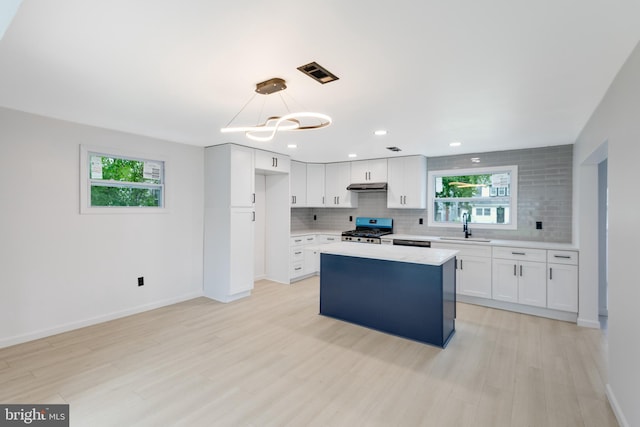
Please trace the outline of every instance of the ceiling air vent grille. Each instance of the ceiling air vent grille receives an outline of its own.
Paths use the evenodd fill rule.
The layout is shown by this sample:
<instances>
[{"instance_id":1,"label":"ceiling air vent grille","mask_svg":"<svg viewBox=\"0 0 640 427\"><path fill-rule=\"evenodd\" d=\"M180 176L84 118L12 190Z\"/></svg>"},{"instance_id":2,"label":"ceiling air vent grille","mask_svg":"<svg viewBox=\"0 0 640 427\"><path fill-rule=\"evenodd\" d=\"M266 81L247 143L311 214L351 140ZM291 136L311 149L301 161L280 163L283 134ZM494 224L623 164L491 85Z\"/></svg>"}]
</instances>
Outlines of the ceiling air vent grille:
<instances>
[{"instance_id":1,"label":"ceiling air vent grille","mask_svg":"<svg viewBox=\"0 0 640 427\"><path fill-rule=\"evenodd\" d=\"M394 152L398 152L402 150L398 147L392 146L390 147L385 147L389 150Z\"/></svg>"},{"instance_id":2,"label":"ceiling air vent grille","mask_svg":"<svg viewBox=\"0 0 640 427\"><path fill-rule=\"evenodd\" d=\"M340 79L329 71L315 62L310 63L299 67L297 69L317 81L323 84L331 82Z\"/></svg>"}]
</instances>

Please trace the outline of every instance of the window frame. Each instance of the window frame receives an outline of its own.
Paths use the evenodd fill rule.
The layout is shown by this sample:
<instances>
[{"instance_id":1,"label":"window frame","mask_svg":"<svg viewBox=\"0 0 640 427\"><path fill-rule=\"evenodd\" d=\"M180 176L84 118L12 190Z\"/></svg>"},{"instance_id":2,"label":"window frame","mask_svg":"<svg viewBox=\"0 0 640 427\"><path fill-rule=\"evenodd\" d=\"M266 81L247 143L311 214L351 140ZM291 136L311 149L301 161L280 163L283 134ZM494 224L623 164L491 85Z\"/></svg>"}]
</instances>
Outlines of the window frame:
<instances>
[{"instance_id":1,"label":"window frame","mask_svg":"<svg viewBox=\"0 0 640 427\"><path fill-rule=\"evenodd\" d=\"M518 165L507 165L509 166L481 167L462 169L453 169L429 171L428 174L427 190L428 196L428 226L442 228L457 228L461 226L461 222L436 222L434 217L435 213L434 205L436 201L435 192L436 177L491 174L502 173L506 172L510 173L510 182L509 195L503 197L509 197L510 201L509 205L511 222L507 224L497 224L469 223L470 228L481 229L506 230L517 230L518 204Z\"/></svg>"},{"instance_id":2,"label":"window frame","mask_svg":"<svg viewBox=\"0 0 640 427\"><path fill-rule=\"evenodd\" d=\"M168 212L167 183L167 161L165 157L157 154L143 153L111 147L101 147L80 144L80 214L136 214L143 213L148 214ZM119 158L130 160L144 161L162 163L161 184L92 180L89 174L92 155ZM91 191L92 183L99 185L114 187L139 188L159 188L161 192L161 206L91 206Z\"/></svg>"}]
</instances>

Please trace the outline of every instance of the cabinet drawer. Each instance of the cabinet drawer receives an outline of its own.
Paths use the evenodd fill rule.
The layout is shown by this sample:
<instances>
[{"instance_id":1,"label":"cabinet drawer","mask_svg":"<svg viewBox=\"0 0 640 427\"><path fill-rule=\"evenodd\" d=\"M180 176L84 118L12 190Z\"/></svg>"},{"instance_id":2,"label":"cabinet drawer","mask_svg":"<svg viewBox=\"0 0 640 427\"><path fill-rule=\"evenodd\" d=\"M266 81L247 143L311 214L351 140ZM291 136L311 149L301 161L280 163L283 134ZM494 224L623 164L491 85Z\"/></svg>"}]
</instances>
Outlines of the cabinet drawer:
<instances>
[{"instance_id":1,"label":"cabinet drawer","mask_svg":"<svg viewBox=\"0 0 640 427\"><path fill-rule=\"evenodd\" d=\"M292 263L294 263L300 261L300 262L304 260L304 250L302 246L297 246L299 247L294 247L290 249L290 259Z\"/></svg>"},{"instance_id":2,"label":"cabinet drawer","mask_svg":"<svg viewBox=\"0 0 640 427\"><path fill-rule=\"evenodd\" d=\"M291 265L290 270L290 277L293 278L301 276L304 274L304 263L302 262L296 262Z\"/></svg>"},{"instance_id":3,"label":"cabinet drawer","mask_svg":"<svg viewBox=\"0 0 640 427\"><path fill-rule=\"evenodd\" d=\"M491 246L486 246L471 244L465 244L443 243L431 241L431 248L458 250L459 252L457 256L460 257L465 257L469 256L476 257L480 257L491 258Z\"/></svg>"},{"instance_id":4,"label":"cabinet drawer","mask_svg":"<svg viewBox=\"0 0 640 427\"><path fill-rule=\"evenodd\" d=\"M320 235L318 236L317 237L317 241L319 244L332 243L340 242L341 240L341 236L335 235Z\"/></svg>"},{"instance_id":5,"label":"cabinet drawer","mask_svg":"<svg viewBox=\"0 0 640 427\"><path fill-rule=\"evenodd\" d=\"M292 246L303 245L305 241L305 237L308 237L306 236L299 236L295 237L291 237L290 240L290 246Z\"/></svg>"},{"instance_id":6,"label":"cabinet drawer","mask_svg":"<svg viewBox=\"0 0 640 427\"><path fill-rule=\"evenodd\" d=\"M304 245L313 244L316 242L316 236L314 235L305 235L307 236L303 236L304 242L303 240Z\"/></svg>"},{"instance_id":7,"label":"cabinet drawer","mask_svg":"<svg viewBox=\"0 0 640 427\"><path fill-rule=\"evenodd\" d=\"M512 247L493 247L493 258L529 261L542 262L546 262L547 255L547 251L543 249L536 249Z\"/></svg>"},{"instance_id":8,"label":"cabinet drawer","mask_svg":"<svg viewBox=\"0 0 640 427\"><path fill-rule=\"evenodd\" d=\"M559 264L578 265L578 251L567 251L551 250L547 250L547 262L550 263Z\"/></svg>"}]
</instances>

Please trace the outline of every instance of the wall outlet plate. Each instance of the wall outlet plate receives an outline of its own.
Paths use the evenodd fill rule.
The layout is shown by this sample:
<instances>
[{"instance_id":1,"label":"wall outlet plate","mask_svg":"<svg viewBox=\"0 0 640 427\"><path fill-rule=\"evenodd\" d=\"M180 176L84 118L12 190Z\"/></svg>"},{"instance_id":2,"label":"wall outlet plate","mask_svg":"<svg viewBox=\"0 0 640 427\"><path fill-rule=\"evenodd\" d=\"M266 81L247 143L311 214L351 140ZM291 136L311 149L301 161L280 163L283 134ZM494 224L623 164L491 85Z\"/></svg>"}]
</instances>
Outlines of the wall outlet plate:
<instances>
[{"instance_id":1,"label":"wall outlet plate","mask_svg":"<svg viewBox=\"0 0 640 427\"><path fill-rule=\"evenodd\" d=\"M543 229L542 222L543 221L536 221L536 229L540 230Z\"/></svg>"},{"instance_id":2,"label":"wall outlet plate","mask_svg":"<svg viewBox=\"0 0 640 427\"><path fill-rule=\"evenodd\" d=\"M138 286L144 286L144 277L138 277Z\"/></svg>"}]
</instances>

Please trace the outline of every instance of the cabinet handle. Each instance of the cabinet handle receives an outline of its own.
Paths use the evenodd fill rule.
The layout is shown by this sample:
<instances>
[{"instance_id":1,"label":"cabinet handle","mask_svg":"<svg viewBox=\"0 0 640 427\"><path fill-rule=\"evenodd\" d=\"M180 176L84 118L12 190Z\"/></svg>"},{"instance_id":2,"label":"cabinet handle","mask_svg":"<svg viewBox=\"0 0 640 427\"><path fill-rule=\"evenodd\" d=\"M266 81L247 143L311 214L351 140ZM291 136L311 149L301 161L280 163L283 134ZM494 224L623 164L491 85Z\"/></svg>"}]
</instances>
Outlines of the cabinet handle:
<instances>
[{"instance_id":1,"label":"cabinet handle","mask_svg":"<svg viewBox=\"0 0 640 427\"><path fill-rule=\"evenodd\" d=\"M514 270L513 272L514 276L517 276L516 268L517 268L516 264L513 265L513 270Z\"/></svg>"},{"instance_id":2,"label":"cabinet handle","mask_svg":"<svg viewBox=\"0 0 640 427\"><path fill-rule=\"evenodd\" d=\"M252 213L252 221L255 222L256 218L256 214L254 210Z\"/></svg>"},{"instance_id":3,"label":"cabinet handle","mask_svg":"<svg viewBox=\"0 0 640 427\"><path fill-rule=\"evenodd\" d=\"M294 204L294 196L291 196L291 204Z\"/></svg>"},{"instance_id":4,"label":"cabinet handle","mask_svg":"<svg viewBox=\"0 0 640 427\"><path fill-rule=\"evenodd\" d=\"M297 243L302 242L302 239L296 239L293 241Z\"/></svg>"},{"instance_id":5,"label":"cabinet handle","mask_svg":"<svg viewBox=\"0 0 640 427\"><path fill-rule=\"evenodd\" d=\"M325 202L325 198L326 197L322 196L322 203L324 206Z\"/></svg>"},{"instance_id":6,"label":"cabinet handle","mask_svg":"<svg viewBox=\"0 0 640 427\"><path fill-rule=\"evenodd\" d=\"M460 263L460 270L463 270L463 261L461 258Z\"/></svg>"},{"instance_id":7,"label":"cabinet handle","mask_svg":"<svg viewBox=\"0 0 640 427\"><path fill-rule=\"evenodd\" d=\"M554 255L555 258L567 259L571 259L571 256L563 255Z\"/></svg>"},{"instance_id":8,"label":"cabinet handle","mask_svg":"<svg viewBox=\"0 0 640 427\"><path fill-rule=\"evenodd\" d=\"M549 271L549 279L552 280L552 269L550 266Z\"/></svg>"},{"instance_id":9,"label":"cabinet handle","mask_svg":"<svg viewBox=\"0 0 640 427\"><path fill-rule=\"evenodd\" d=\"M521 278L523 274L523 268L521 264L520 266L520 274Z\"/></svg>"},{"instance_id":10,"label":"cabinet handle","mask_svg":"<svg viewBox=\"0 0 640 427\"><path fill-rule=\"evenodd\" d=\"M296 255L299 255L303 253L300 251L298 251L293 253Z\"/></svg>"},{"instance_id":11,"label":"cabinet handle","mask_svg":"<svg viewBox=\"0 0 640 427\"><path fill-rule=\"evenodd\" d=\"M275 164L277 168L278 166L278 159L276 156L275 160Z\"/></svg>"},{"instance_id":12,"label":"cabinet handle","mask_svg":"<svg viewBox=\"0 0 640 427\"><path fill-rule=\"evenodd\" d=\"M297 267L293 269L296 271L302 270L302 267Z\"/></svg>"},{"instance_id":13,"label":"cabinet handle","mask_svg":"<svg viewBox=\"0 0 640 427\"><path fill-rule=\"evenodd\" d=\"M512 252L513 255L526 255L526 253L524 252Z\"/></svg>"},{"instance_id":14,"label":"cabinet handle","mask_svg":"<svg viewBox=\"0 0 640 427\"><path fill-rule=\"evenodd\" d=\"M293 196L294 198L294 203L297 204L297 196Z\"/></svg>"},{"instance_id":15,"label":"cabinet handle","mask_svg":"<svg viewBox=\"0 0 640 427\"><path fill-rule=\"evenodd\" d=\"M337 196L337 204L341 203L339 201L339 196Z\"/></svg>"},{"instance_id":16,"label":"cabinet handle","mask_svg":"<svg viewBox=\"0 0 640 427\"><path fill-rule=\"evenodd\" d=\"M305 240L309 241L312 241L313 239L314 238L310 237Z\"/></svg>"},{"instance_id":17,"label":"cabinet handle","mask_svg":"<svg viewBox=\"0 0 640 427\"><path fill-rule=\"evenodd\" d=\"M252 203L255 203L256 201L256 194L254 193L252 193Z\"/></svg>"},{"instance_id":18,"label":"cabinet handle","mask_svg":"<svg viewBox=\"0 0 640 427\"><path fill-rule=\"evenodd\" d=\"M329 241L333 241L336 239L334 238L330 237L326 239Z\"/></svg>"}]
</instances>

